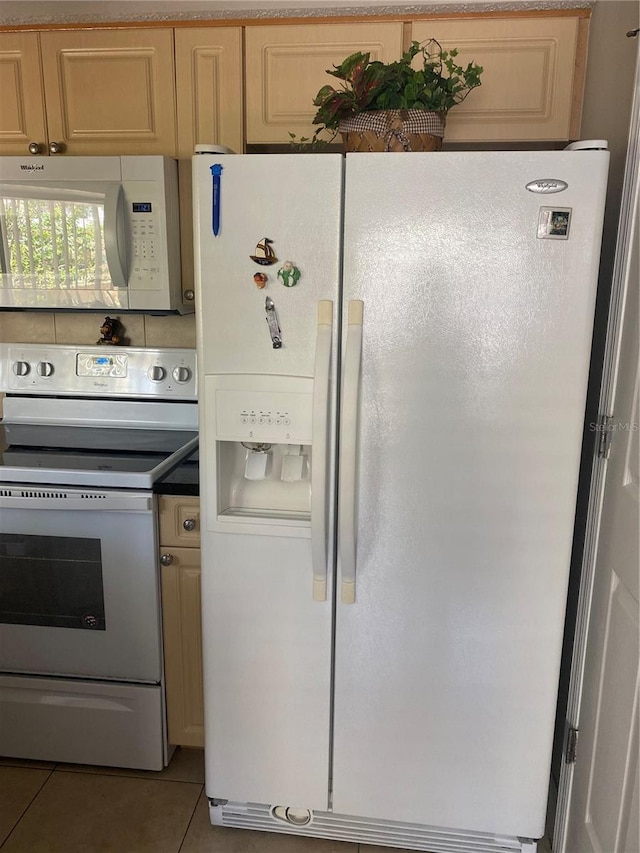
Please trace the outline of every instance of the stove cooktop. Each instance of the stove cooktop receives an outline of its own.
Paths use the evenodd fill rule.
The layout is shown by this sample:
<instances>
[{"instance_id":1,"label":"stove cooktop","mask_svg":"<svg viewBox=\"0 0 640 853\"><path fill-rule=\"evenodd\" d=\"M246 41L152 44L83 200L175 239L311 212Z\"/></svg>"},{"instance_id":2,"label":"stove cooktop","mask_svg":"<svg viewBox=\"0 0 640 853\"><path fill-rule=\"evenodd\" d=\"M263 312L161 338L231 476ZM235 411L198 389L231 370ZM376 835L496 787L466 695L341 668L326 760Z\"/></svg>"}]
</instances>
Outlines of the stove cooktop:
<instances>
[{"instance_id":1,"label":"stove cooktop","mask_svg":"<svg viewBox=\"0 0 640 853\"><path fill-rule=\"evenodd\" d=\"M5 420L0 425L0 485L10 483L133 488L150 489L197 449L196 365L194 350L126 348L75 347L62 345L0 344L0 390L8 393L5 403Z\"/></svg>"},{"instance_id":2,"label":"stove cooktop","mask_svg":"<svg viewBox=\"0 0 640 853\"><path fill-rule=\"evenodd\" d=\"M56 426L24 424L5 424L0 431L0 446L5 447L0 454L0 482L46 483L58 485L83 485L149 488L197 447L197 431L157 430Z\"/></svg>"}]
</instances>

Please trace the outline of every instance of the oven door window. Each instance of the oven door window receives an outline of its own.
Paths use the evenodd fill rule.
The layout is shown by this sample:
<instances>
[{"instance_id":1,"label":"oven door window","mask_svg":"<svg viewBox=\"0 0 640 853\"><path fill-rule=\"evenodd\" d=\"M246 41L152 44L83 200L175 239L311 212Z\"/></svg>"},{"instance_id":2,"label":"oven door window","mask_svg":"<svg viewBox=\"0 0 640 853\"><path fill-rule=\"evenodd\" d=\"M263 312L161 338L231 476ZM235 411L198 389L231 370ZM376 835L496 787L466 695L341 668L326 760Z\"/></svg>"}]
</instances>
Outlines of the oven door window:
<instances>
[{"instance_id":1,"label":"oven door window","mask_svg":"<svg viewBox=\"0 0 640 853\"><path fill-rule=\"evenodd\" d=\"M105 608L103 588L101 545L98 539L55 536L0 534L0 619L1 623L98 630L105 630Z\"/></svg>"}]
</instances>

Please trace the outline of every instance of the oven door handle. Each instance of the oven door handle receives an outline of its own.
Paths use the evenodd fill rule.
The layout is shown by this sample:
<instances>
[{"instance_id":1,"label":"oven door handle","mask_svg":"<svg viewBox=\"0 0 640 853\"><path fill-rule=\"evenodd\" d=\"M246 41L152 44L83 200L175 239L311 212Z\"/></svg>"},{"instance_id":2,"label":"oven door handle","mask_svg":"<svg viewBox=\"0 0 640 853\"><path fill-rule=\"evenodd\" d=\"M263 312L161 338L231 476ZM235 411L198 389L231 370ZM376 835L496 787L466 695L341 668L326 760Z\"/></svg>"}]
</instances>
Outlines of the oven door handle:
<instances>
[{"instance_id":1,"label":"oven door handle","mask_svg":"<svg viewBox=\"0 0 640 853\"><path fill-rule=\"evenodd\" d=\"M72 511L81 510L99 512L148 512L153 510L153 496L147 493L109 492L89 489L73 491L51 488L3 487L0 499L0 509Z\"/></svg>"}]
</instances>

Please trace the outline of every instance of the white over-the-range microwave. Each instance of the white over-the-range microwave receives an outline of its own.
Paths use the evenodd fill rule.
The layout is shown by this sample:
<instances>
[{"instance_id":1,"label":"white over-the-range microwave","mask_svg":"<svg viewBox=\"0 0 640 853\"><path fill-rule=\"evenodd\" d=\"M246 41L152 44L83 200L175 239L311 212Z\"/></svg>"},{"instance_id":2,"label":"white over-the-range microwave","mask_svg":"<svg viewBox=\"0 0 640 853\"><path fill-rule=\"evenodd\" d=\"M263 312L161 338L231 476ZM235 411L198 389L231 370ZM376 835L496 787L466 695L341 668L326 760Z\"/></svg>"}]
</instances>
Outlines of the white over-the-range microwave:
<instances>
[{"instance_id":1,"label":"white over-the-range microwave","mask_svg":"<svg viewBox=\"0 0 640 853\"><path fill-rule=\"evenodd\" d=\"M38 158L0 157L0 309L140 311L154 313L193 312L193 302L183 300L180 261L179 206L177 161L161 156L122 156L82 157Z\"/></svg>"}]
</instances>

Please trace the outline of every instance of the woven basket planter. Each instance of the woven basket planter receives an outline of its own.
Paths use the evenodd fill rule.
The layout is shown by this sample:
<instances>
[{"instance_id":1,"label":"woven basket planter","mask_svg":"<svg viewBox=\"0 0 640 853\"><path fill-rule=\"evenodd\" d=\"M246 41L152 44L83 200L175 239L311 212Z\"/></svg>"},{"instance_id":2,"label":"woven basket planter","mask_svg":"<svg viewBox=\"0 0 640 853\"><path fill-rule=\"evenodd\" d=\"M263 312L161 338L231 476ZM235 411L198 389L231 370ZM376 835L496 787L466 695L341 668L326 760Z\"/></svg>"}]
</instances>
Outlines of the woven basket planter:
<instances>
[{"instance_id":1,"label":"woven basket planter","mask_svg":"<svg viewBox=\"0 0 640 853\"><path fill-rule=\"evenodd\" d=\"M445 114L420 110L382 110L365 112L340 122L338 129L342 136L346 152L433 151L441 149L446 119Z\"/></svg>"}]
</instances>

